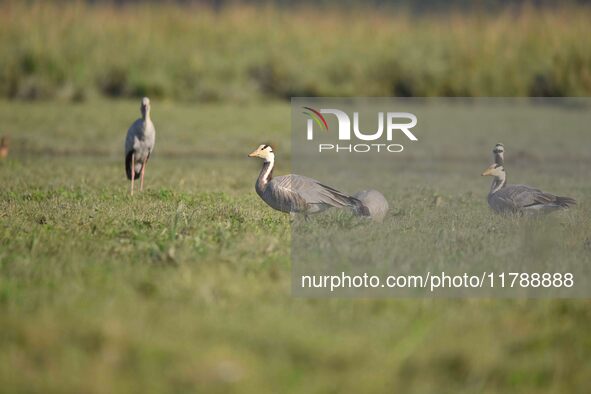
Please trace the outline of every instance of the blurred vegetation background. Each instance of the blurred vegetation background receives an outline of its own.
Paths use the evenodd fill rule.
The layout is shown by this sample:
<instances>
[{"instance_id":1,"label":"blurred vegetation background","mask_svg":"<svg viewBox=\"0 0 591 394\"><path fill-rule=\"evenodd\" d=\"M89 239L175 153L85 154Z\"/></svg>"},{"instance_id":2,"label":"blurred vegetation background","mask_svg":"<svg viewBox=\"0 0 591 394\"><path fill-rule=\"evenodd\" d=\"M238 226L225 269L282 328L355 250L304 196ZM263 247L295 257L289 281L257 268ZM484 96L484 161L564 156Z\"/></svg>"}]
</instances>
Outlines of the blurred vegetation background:
<instances>
[{"instance_id":1,"label":"blurred vegetation background","mask_svg":"<svg viewBox=\"0 0 591 394\"><path fill-rule=\"evenodd\" d=\"M341 2L245 2L213 0L200 2L114 1L68 2L0 1L0 97L20 100L51 99L78 101L97 96L114 97L135 97L147 95L155 98L194 101L244 101L262 98L287 99L292 96L581 96L591 94L591 10L587 2L473 2L453 1L441 12L444 2L374 1L367 3L353 1Z\"/></svg>"}]
</instances>

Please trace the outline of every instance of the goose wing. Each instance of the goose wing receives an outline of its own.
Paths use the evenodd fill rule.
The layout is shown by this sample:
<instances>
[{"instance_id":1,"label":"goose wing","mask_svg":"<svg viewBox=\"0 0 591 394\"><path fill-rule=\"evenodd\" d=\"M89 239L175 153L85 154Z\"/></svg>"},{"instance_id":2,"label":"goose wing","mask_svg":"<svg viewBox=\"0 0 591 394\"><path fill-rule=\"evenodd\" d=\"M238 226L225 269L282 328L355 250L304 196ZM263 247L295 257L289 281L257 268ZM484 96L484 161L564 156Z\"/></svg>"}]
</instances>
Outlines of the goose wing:
<instances>
[{"instance_id":1,"label":"goose wing","mask_svg":"<svg viewBox=\"0 0 591 394\"><path fill-rule=\"evenodd\" d=\"M302 176L292 174L273 178L266 189L272 194L272 198L284 207L289 207L291 211L302 211L308 209L310 205L325 205L335 207L352 207L357 205L358 200L343 193L331 187L324 185L313 179Z\"/></svg>"},{"instance_id":2,"label":"goose wing","mask_svg":"<svg viewBox=\"0 0 591 394\"><path fill-rule=\"evenodd\" d=\"M495 197L511 205L517 209L521 209L539 206L554 205L559 206L563 205L563 198L526 185L508 185L495 193Z\"/></svg>"},{"instance_id":3,"label":"goose wing","mask_svg":"<svg viewBox=\"0 0 591 394\"><path fill-rule=\"evenodd\" d=\"M289 175L288 183L287 187L291 187L291 191L302 197L307 203L316 204L322 203L337 207L351 206L352 205L351 197L329 186L323 184L313 179L297 175ZM285 180L282 178L280 185L285 185Z\"/></svg>"}]
</instances>

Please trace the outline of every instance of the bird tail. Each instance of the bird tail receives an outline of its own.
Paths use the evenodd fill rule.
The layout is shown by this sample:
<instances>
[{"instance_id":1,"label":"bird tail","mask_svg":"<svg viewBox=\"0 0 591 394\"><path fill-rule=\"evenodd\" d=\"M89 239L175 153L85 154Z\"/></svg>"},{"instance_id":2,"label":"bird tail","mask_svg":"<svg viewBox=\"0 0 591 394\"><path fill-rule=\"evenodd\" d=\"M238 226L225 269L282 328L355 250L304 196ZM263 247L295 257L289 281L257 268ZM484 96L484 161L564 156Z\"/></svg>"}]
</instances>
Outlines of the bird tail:
<instances>
[{"instance_id":1,"label":"bird tail","mask_svg":"<svg viewBox=\"0 0 591 394\"><path fill-rule=\"evenodd\" d=\"M133 150L126 155L125 164L127 178L130 180L132 179L132 160ZM135 171L135 175L134 178L137 179L140 177L141 173L140 171Z\"/></svg>"},{"instance_id":2,"label":"bird tail","mask_svg":"<svg viewBox=\"0 0 591 394\"><path fill-rule=\"evenodd\" d=\"M576 205L576 200L572 198L568 197L565 197L557 196L555 202L555 204L559 205L560 207L567 208L572 205Z\"/></svg>"}]
</instances>

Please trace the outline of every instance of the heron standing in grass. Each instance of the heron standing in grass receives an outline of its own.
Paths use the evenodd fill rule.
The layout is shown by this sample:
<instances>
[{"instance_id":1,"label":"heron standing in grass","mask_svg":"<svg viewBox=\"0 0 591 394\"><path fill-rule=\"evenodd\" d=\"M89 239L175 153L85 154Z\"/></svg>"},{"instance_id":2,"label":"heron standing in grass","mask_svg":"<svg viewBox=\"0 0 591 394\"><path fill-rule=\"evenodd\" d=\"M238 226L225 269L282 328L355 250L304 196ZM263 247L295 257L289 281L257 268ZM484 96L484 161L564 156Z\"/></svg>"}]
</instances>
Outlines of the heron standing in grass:
<instances>
[{"instance_id":1,"label":"heron standing in grass","mask_svg":"<svg viewBox=\"0 0 591 394\"><path fill-rule=\"evenodd\" d=\"M506 172L504 166L504 148L502 144L497 144L493 152L495 163L488 167L481 175L494 177L488 197L488 204L496 213L542 213L554 211L560 209L566 208L577 203L574 198L557 196L526 185L508 185Z\"/></svg>"},{"instance_id":2,"label":"heron standing in grass","mask_svg":"<svg viewBox=\"0 0 591 394\"><path fill-rule=\"evenodd\" d=\"M131 180L131 196L134 192L134 181L140 176L140 191L143 191L144 176L147 163L155 144L155 128L150 117L150 98L144 97L141 102L140 108L142 117L138 119L132 124L128 130L125 142L125 164L127 177Z\"/></svg>"},{"instance_id":3,"label":"heron standing in grass","mask_svg":"<svg viewBox=\"0 0 591 394\"><path fill-rule=\"evenodd\" d=\"M255 185L256 192L268 205L277 210L288 213L302 213L306 215L321 212L331 207L342 208L348 208L358 215L363 216L370 216L369 210L359 199L345 194L331 187L324 185L313 179L298 175L291 174L277 177L272 177L275 161L275 156L271 145L264 144L248 155L265 160L262 169Z\"/></svg>"}]
</instances>

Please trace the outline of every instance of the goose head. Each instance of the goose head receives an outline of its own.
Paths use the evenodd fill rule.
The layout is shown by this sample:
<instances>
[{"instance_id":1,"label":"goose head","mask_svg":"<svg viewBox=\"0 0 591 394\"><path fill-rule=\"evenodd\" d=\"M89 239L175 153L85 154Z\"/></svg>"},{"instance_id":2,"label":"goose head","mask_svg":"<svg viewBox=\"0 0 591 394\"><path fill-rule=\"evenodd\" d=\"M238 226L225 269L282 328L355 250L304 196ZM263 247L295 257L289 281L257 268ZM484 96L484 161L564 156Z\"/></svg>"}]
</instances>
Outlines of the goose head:
<instances>
[{"instance_id":1,"label":"goose head","mask_svg":"<svg viewBox=\"0 0 591 394\"><path fill-rule=\"evenodd\" d=\"M271 146L267 144L261 144L259 147L248 155L250 157L254 157L263 159L266 162L273 162L274 160L274 154L273 150Z\"/></svg>"},{"instance_id":2,"label":"goose head","mask_svg":"<svg viewBox=\"0 0 591 394\"><path fill-rule=\"evenodd\" d=\"M497 178L501 178L505 176L505 170L503 166L499 164L496 163L491 165L480 175L485 176L492 176Z\"/></svg>"}]
</instances>

